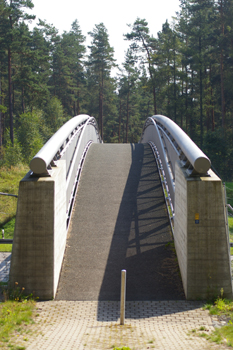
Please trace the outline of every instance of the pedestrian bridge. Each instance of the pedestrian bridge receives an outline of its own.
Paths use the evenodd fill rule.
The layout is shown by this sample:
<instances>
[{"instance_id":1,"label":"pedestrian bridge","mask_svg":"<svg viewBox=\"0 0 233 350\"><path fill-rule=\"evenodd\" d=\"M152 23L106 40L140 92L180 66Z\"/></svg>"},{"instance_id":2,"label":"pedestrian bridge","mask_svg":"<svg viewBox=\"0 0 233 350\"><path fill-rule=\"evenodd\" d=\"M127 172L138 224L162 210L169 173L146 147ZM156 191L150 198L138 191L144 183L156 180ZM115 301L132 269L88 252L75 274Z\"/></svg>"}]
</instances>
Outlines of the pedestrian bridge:
<instances>
[{"instance_id":1,"label":"pedestrian bridge","mask_svg":"<svg viewBox=\"0 0 233 350\"><path fill-rule=\"evenodd\" d=\"M232 286L226 204L222 182L210 168L211 164L209 159L175 123L166 117L158 115L147 118L139 144L102 144L95 119L86 115L81 115L71 119L50 139L32 160L30 164L31 171L21 180L20 184L9 282L12 287L16 281L29 293L34 292L40 299L91 300L119 300L121 269L127 269L127 300L156 300L177 299L204 299L219 295L222 288L226 297L232 298ZM180 280L172 249L168 249L173 239L181 276Z\"/></svg>"}]
</instances>

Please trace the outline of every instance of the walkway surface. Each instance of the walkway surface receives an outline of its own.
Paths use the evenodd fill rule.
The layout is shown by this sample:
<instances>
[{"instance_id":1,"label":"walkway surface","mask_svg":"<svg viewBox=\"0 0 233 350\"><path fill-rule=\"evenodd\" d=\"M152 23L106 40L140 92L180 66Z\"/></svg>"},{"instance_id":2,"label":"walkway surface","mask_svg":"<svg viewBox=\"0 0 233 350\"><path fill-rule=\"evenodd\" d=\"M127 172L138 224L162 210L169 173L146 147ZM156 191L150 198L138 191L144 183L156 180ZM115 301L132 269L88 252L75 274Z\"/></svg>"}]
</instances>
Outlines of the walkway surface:
<instances>
[{"instance_id":1,"label":"walkway surface","mask_svg":"<svg viewBox=\"0 0 233 350\"><path fill-rule=\"evenodd\" d=\"M126 322L124 326L119 326L119 303L112 301L82 301L51 301L49 302L42 302L37 304L37 311L36 324L31 327L32 334L28 333L27 337L28 341L19 338L17 344L26 346L26 350L109 350L118 347L128 346L132 350L145 350L149 349L166 350L193 350L224 349L224 347L212 343L208 343L203 337L194 336L193 330L197 331L201 328L208 334L214 329L212 321L207 312L202 310L200 303L183 301L155 301L127 302L126 307Z\"/></svg>"},{"instance_id":2,"label":"walkway surface","mask_svg":"<svg viewBox=\"0 0 233 350\"><path fill-rule=\"evenodd\" d=\"M203 310L201 302L181 301L126 301L126 317L124 326L119 326L119 302L115 301L57 301L37 302L35 316L35 323L27 327L27 331L23 335L15 334L15 338L11 343L28 350L111 350L114 346L119 347L128 346L132 350L145 350L149 349L166 350L194 350L227 349L223 346L209 343L202 337L198 337L193 334L204 332L208 334L217 326L221 326L217 319L209 316L208 312ZM9 274L10 257L9 253L0 253L0 264L4 262L4 267L1 271L0 282L8 280ZM3 350L9 348L7 342Z\"/></svg>"},{"instance_id":3,"label":"walkway surface","mask_svg":"<svg viewBox=\"0 0 233 350\"><path fill-rule=\"evenodd\" d=\"M88 152L85 162L71 220L66 249L56 300L120 300L120 276L122 268L127 270L127 300L179 300L184 299L183 289L174 252L171 245L172 237L157 167L150 146L141 144L93 144Z\"/></svg>"}]
</instances>

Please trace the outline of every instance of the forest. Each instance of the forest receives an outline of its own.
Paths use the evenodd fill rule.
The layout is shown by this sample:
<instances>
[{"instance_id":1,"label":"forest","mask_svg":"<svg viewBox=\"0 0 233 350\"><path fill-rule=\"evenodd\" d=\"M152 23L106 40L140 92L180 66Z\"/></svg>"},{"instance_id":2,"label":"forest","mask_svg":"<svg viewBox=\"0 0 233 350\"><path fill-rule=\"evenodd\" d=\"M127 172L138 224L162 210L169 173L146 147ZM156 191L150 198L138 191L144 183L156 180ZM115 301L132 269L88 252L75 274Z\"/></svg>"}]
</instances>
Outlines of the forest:
<instances>
[{"instance_id":1,"label":"forest","mask_svg":"<svg viewBox=\"0 0 233 350\"><path fill-rule=\"evenodd\" d=\"M33 29L29 30L29 23L35 20L35 16L28 14L33 7L33 0L0 0L0 166L10 166L29 162L42 146L64 122L78 114L88 114L96 118L104 142L138 142L146 118L155 114L165 115L177 123L209 157L217 174L225 181L232 181L233 177L233 36L233 0L180 0L180 9L174 16L172 23L165 22L158 33L151 33L146 19L137 18L128 28L122 39L128 41L128 49L123 63L118 67L114 58L114 48L109 41L108 31L103 23L93 24L93 31L88 33L92 42L88 47L77 18L71 25L70 31L60 34L55 27L40 19Z\"/></svg>"}]
</instances>

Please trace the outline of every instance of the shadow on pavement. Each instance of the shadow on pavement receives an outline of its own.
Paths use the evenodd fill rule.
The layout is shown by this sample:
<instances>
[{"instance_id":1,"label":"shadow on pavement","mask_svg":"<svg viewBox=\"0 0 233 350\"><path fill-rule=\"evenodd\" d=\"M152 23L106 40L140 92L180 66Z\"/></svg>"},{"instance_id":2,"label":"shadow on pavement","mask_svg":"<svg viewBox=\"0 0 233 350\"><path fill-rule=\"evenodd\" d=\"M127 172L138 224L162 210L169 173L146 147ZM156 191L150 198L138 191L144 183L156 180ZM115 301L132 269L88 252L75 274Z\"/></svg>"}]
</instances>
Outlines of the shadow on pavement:
<instances>
[{"instance_id":1,"label":"shadow on pavement","mask_svg":"<svg viewBox=\"0 0 233 350\"><path fill-rule=\"evenodd\" d=\"M128 301L143 300L185 300L182 284L173 246L173 241L159 176L155 160L149 145L136 144L131 146L132 150L132 163L123 196L114 232L105 272L99 295L99 300L120 300L120 286L121 270L126 268L127 274L127 287L126 298ZM98 320L101 316L100 310L98 313Z\"/></svg>"}]
</instances>

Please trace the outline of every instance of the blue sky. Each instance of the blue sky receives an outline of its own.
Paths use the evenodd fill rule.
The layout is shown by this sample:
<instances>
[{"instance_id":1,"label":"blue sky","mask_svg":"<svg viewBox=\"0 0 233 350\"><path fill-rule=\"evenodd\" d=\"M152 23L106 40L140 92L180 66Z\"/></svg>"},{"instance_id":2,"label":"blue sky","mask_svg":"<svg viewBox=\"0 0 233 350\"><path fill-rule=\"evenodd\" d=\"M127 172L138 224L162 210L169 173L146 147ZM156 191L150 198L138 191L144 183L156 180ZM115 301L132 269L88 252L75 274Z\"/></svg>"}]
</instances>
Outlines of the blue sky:
<instances>
[{"instance_id":1,"label":"blue sky","mask_svg":"<svg viewBox=\"0 0 233 350\"><path fill-rule=\"evenodd\" d=\"M146 19L151 33L155 38L158 31L162 30L162 24L167 20L172 24L172 16L175 16L175 12L179 10L179 0L164 0L160 1L144 0L119 0L115 1L103 0L84 0L80 1L70 0L61 1L53 0L33 0L34 8L31 12L41 19L46 20L49 24L53 24L61 34L64 30L69 31L72 23L76 18L80 25L83 34L87 39L86 43L90 45L90 39L87 33L93 30L95 25L103 22L108 31L110 44L115 49L115 57L118 63L122 63L128 46L127 42L123 40L123 35L129 31L127 24L133 24L137 17ZM37 18L34 22L36 24Z\"/></svg>"}]
</instances>

